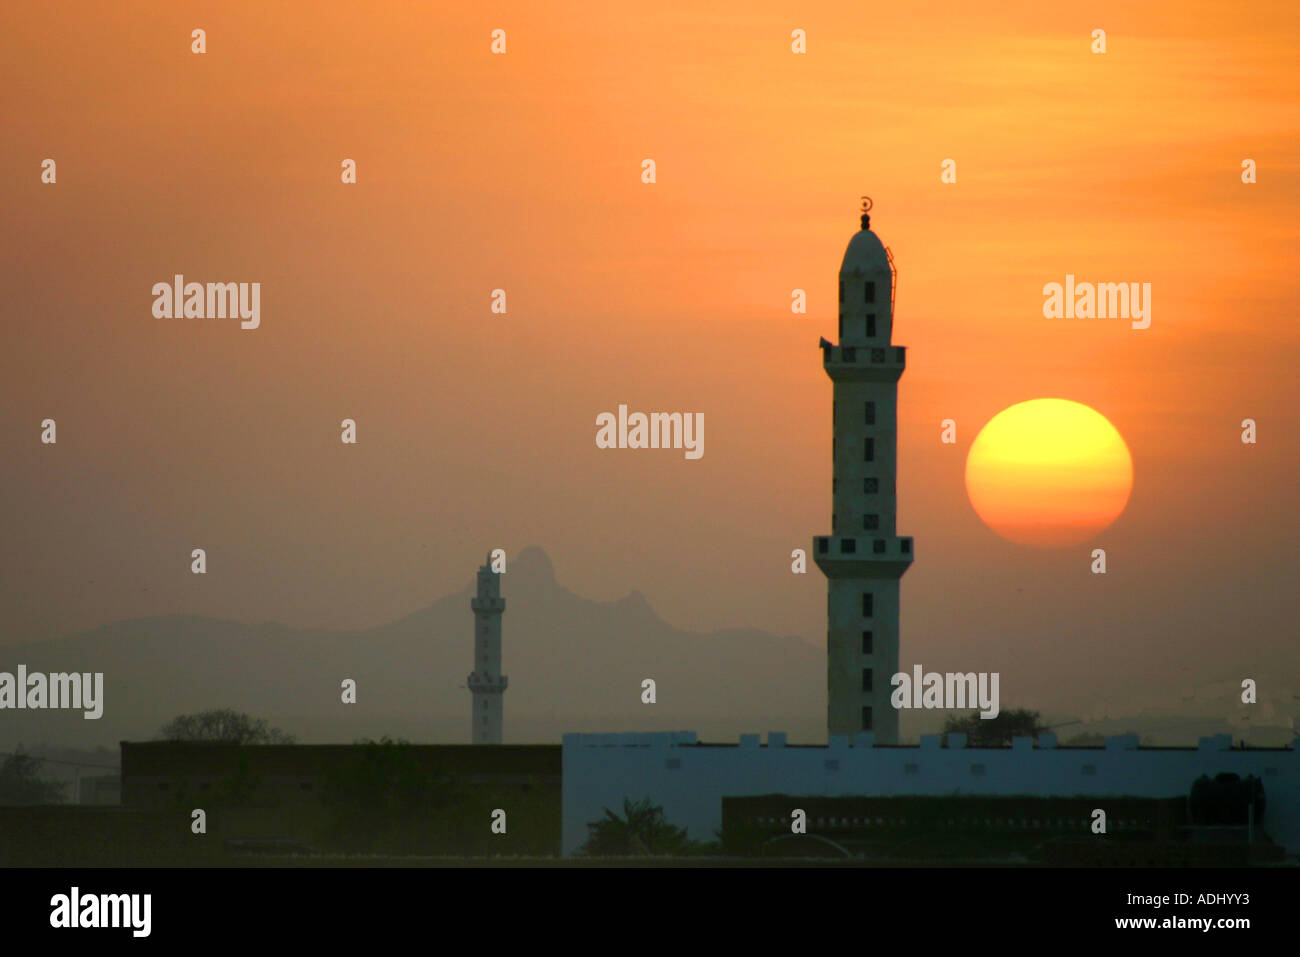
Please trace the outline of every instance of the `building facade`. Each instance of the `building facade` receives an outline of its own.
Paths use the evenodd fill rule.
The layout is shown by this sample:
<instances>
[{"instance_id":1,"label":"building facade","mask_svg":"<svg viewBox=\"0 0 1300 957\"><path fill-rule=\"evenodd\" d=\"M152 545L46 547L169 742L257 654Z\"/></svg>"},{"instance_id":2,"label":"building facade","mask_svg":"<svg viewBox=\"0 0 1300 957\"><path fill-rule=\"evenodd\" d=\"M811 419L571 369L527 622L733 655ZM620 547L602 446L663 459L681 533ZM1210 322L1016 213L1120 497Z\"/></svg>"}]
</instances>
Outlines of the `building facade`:
<instances>
[{"instance_id":1,"label":"building facade","mask_svg":"<svg viewBox=\"0 0 1300 957\"><path fill-rule=\"evenodd\" d=\"M763 746L757 734L741 736L739 745L698 744L694 732L564 735L562 751L562 845L564 855L574 854L588 838L587 823L602 818L605 808L620 809L624 798L649 798L663 809L666 822L686 829L690 839L712 842L722 826L722 798L768 795L802 797L939 795L1050 797L1087 796L1105 810L1107 798L1186 798L1197 777L1227 772L1261 779L1268 807L1260 825L1269 838L1293 852L1300 847L1300 750L1289 748L1233 748L1228 734L1204 737L1195 748L1140 748L1137 734L1108 737L1104 748L1058 747L1053 734L1018 738L1010 748L966 748L964 735L950 734L945 748L939 735L925 735L918 746L878 747L870 733L832 737L827 746L787 746L785 733L769 733ZM1089 835L1089 819L1078 820L1079 836Z\"/></svg>"},{"instance_id":2,"label":"building facade","mask_svg":"<svg viewBox=\"0 0 1300 957\"><path fill-rule=\"evenodd\" d=\"M120 742L122 767L120 793L122 805L137 809L174 808L181 793L186 801L207 799L230 791L231 781L243 781L246 802L254 806L284 806L299 815L303 806L319 805L328 779L363 773L367 755L377 744L306 744L242 745L218 742ZM559 790L561 748L556 745L506 745L490 748L461 744L398 744L418 767L472 787L516 787L531 783L540 788Z\"/></svg>"}]
</instances>

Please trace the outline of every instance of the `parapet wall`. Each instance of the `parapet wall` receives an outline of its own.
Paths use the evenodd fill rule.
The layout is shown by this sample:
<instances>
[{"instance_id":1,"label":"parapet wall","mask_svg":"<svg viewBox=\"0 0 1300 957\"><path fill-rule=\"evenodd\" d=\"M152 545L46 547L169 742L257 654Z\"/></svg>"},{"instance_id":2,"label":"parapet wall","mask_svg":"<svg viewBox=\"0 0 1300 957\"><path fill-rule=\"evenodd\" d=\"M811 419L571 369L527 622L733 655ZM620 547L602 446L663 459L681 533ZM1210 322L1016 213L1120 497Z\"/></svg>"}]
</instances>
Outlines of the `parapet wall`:
<instances>
[{"instance_id":1,"label":"parapet wall","mask_svg":"<svg viewBox=\"0 0 1300 957\"><path fill-rule=\"evenodd\" d=\"M647 796L664 809L666 819L696 840L713 841L722 825L722 797L780 794L819 796L983 795L1185 797L1198 777L1226 772L1260 777L1267 804L1263 828L1272 839L1294 851L1300 847L1300 748L1233 749L1228 734L1202 738L1196 748L1139 748L1137 734L1108 737L1104 748L1059 748L1053 734L1017 738L1011 748L966 748L965 735L949 735L946 749L937 735L923 736L919 746L875 746L871 733L832 737L827 746L787 746L785 733L770 732L764 745L757 735L742 735L738 745L699 744L693 732L618 734L566 734L562 743L562 853L574 854L588 838L586 823L602 818L605 807L621 813L624 798L638 800Z\"/></svg>"}]
</instances>

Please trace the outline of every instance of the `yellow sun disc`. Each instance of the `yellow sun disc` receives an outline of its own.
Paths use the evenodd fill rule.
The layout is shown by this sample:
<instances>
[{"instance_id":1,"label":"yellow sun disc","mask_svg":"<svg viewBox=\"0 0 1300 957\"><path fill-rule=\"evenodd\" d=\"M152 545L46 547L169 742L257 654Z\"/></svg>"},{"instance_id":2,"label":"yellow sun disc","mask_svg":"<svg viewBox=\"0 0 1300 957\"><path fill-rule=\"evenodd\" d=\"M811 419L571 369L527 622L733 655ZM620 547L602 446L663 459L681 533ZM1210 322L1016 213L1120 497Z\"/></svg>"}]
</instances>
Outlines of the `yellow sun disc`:
<instances>
[{"instance_id":1,"label":"yellow sun disc","mask_svg":"<svg viewBox=\"0 0 1300 957\"><path fill-rule=\"evenodd\" d=\"M1042 398L1019 403L995 415L978 434L968 453L965 475L967 491L974 510L990 529L1010 541L1031 546L1056 547L1083 543L1113 523L1125 509L1133 484L1132 458L1122 436L1106 418L1086 405L1058 398Z\"/></svg>"}]
</instances>

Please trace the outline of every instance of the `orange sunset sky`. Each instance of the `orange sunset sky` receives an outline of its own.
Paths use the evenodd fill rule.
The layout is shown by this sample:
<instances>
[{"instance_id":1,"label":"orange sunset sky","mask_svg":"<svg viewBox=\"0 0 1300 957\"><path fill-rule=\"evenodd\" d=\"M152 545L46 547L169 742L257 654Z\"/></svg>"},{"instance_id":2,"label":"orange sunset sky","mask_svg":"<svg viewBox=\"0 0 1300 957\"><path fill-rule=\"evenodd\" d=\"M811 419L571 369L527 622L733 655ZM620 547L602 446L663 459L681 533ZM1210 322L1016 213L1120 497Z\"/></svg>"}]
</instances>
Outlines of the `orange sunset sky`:
<instances>
[{"instance_id":1,"label":"orange sunset sky","mask_svg":"<svg viewBox=\"0 0 1300 957\"><path fill-rule=\"evenodd\" d=\"M1296 684L1297 652L1297 254L1300 250L1300 16L1294 3L709 3L55 3L0 13L0 274L3 280L1 644L46 639L128 617L180 613L316 627L362 627L394 619L466 584L490 547L544 546L566 587L602 599L639 589L666 620L690 629L748 625L825 644L825 579L790 574L790 552L830 532L831 392L816 341L836 336L836 273L864 192L899 268L894 343L909 347L899 394L899 533L915 537L916 563L903 581L902 660L941 670L1001 670L1003 707L1106 697L1134 707L1178 675L1206 682L1250 676ZM1049 395L1088 404L1112 422L1132 451L1134 486L1126 511L1094 543L1044 552L1000 540L974 514L962 483L966 453L982 425L1010 404ZM633 410L704 412L705 455L598 450L594 417L623 403ZM261 325L153 318L151 286L179 272L193 281L261 281ZM1065 278L1152 284L1152 322L1043 318L1043 287ZM194 546L208 549L209 575L188 573ZM1089 551L1107 548L1108 575L1089 574ZM38 442L44 417L58 420L58 446ZM342 418L358 421L358 446L340 445ZM490 314L491 289L507 290L508 315ZM358 184L340 184L342 158L357 160ZM507 30L507 55L488 52L493 28ZM807 289L808 315L790 313L794 288ZM43 158L57 160L57 185L39 182ZM1239 441L1245 417L1258 421L1258 445ZM957 445L940 444L940 422L957 421ZM193 28L207 30L207 54L189 52ZM793 29L807 31L807 54L790 53ZM642 159L656 160L658 183L641 183ZM1095 28L1107 31L1107 53L1089 53ZM1258 183L1241 183L1243 159L1258 163ZM944 159L957 161L957 183L939 182Z\"/></svg>"}]
</instances>

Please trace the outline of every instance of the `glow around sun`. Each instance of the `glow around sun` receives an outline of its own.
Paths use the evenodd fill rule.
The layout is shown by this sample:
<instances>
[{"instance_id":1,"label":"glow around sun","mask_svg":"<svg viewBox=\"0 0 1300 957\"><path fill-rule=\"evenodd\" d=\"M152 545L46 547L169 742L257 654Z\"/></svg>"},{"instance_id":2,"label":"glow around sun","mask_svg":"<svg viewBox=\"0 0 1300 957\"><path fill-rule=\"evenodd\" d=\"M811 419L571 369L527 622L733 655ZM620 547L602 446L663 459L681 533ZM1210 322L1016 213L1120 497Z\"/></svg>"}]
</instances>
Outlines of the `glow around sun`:
<instances>
[{"instance_id":1,"label":"glow around sun","mask_svg":"<svg viewBox=\"0 0 1300 957\"><path fill-rule=\"evenodd\" d=\"M1059 547L1084 543L1113 523L1126 507L1133 484L1133 463L1128 447L1114 426L1102 415L1086 405L1060 398L1042 398L1019 403L997 414L980 430L967 455L965 483L972 507L988 527L1002 537L1020 544L1041 547Z\"/></svg>"}]
</instances>

